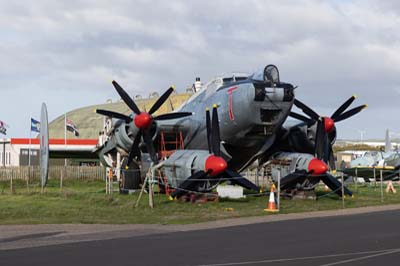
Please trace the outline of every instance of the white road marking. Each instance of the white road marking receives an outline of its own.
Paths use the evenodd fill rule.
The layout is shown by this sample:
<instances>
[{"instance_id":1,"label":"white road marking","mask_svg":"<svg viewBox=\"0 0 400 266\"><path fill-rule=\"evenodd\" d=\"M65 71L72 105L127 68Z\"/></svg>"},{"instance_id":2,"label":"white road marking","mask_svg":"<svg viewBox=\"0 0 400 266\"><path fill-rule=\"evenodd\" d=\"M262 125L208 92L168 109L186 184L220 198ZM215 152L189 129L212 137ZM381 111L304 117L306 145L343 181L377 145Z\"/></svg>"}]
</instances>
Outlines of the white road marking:
<instances>
[{"instance_id":1,"label":"white road marking","mask_svg":"<svg viewBox=\"0 0 400 266\"><path fill-rule=\"evenodd\" d=\"M353 259L321 265L319 266L328 266L341 264L354 261L366 259L374 257L386 255L394 253L400 252L400 248L396 249L378 250L361 252L347 253L329 255L314 256L304 257L290 258L282 259L263 260L253 261L235 262L227 263L211 264L207 264L195 265L198 266L219 266L242 265L247 265L264 263L281 262L290 261L315 259L336 257L351 256L371 254L375 255L371 255Z\"/></svg>"},{"instance_id":2,"label":"white road marking","mask_svg":"<svg viewBox=\"0 0 400 266\"><path fill-rule=\"evenodd\" d=\"M352 262L363 260L376 257L383 256L391 254L400 252L400 249L396 249L398 250L394 250L386 252L376 254L362 257L351 259L340 261L337 262L320 265L321 266L329 266L342 264Z\"/></svg>"}]
</instances>

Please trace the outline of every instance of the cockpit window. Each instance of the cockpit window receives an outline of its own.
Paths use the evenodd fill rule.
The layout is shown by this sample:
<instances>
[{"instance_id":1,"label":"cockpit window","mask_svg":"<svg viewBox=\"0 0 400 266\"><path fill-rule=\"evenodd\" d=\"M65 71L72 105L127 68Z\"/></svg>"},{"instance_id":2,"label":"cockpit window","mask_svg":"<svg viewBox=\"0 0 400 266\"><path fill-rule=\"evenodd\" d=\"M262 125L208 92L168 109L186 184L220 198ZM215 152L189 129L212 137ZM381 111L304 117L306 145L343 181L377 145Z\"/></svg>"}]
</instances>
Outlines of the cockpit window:
<instances>
[{"instance_id":1,"label":"cockpit window","mask_svg":"<svg viewBox=\"0 0 400 266\"><path fill-rule=\"evenodd\" d=\"M255 80L266 82L269 82L273 84L279 84L280 82L279 72L277 67L274 65L267 65L266 67L255 72L251 77L254 81Z\"/></svg>"},{"instance_id":2,"label":"cockpit window","mask_svg":"<svg viewBox=\"0 0 400 266\"><path fill-rule=\"evenodd\" d=\"M278 68L274 65L269 65L265 67L264 72L264 79L276 84L279 83L280 83L279 73Z\"/></svg>"},{"instance_id":3,"label":"cockpit window","mask_svg":"<svg viewBox=\"0 0 400 266\"><path fill-rule=\"evenodd\" d=\"M223 78L223 83L225 84L234 82L234 77L230 77L226 78Z\"/></svg>"},{"instance_id":4,"label":"cockpit window","mask_svg":"<svg viewBox=\"0 0 400 266\"><path fill-rule=\"evenodd\" d=\"M248 79L248 77L246 76L244 77L235 77L236 82L237 81L240 81Z\"/></svg>"}]
</instances>

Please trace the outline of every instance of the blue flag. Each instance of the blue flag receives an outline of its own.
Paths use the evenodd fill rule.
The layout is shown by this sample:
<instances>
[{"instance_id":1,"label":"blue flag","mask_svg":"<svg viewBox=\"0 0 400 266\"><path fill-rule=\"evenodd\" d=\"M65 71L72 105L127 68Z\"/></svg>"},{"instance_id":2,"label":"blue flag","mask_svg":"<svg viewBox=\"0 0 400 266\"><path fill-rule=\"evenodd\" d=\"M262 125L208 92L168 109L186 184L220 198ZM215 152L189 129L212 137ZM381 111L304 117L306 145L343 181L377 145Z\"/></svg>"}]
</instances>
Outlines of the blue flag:
<instances>
[{"instance_id":1,"label":"blue flag","mask_svg":"<svg viewBox=\"0 0 400 266\"><path fill-rule=\"evenodd\" d=\"M32 118L31 119L31 131L38 132L39 134L40 130L40 122Z\"/></svg>"}]
</instances>

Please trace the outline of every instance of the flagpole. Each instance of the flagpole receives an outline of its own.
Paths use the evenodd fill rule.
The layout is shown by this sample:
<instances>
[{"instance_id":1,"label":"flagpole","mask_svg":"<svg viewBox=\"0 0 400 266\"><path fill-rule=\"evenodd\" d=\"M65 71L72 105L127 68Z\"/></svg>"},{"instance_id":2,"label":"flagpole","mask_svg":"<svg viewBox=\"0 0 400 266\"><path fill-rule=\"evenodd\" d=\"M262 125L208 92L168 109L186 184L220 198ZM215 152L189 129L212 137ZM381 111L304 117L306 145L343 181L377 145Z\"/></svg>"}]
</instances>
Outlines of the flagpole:
<instances>
[{"instance_id":1,"label":"flagpole","mask_svg":"<svg viewBox=\"0 0 400 266\"><path fill-rule=\"evenodd\" d=\"M31 162L31 156L30 158L31 152L31 133L32 129L31 131L32 127L31 129L32 125L32 116L30 121L29 136L29 144L28 159L28 165L30 168Z\"/></svg>"}]
</instances>

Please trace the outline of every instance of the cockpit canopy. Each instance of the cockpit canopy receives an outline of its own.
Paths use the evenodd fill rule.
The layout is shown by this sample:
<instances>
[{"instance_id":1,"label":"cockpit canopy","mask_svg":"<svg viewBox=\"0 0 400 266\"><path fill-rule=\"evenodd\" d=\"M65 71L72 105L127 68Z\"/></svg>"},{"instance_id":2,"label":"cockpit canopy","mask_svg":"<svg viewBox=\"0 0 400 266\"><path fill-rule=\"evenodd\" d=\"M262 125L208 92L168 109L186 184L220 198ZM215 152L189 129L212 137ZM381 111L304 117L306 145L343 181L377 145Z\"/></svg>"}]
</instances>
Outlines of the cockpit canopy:
<instances>
[{"instance_id":1,"label":"cockpit canopy","mask_svg":"<svg viewBox=\"0 0 400 266\"><path fill-rule=\"evenodd\" d=\"M208 83L203 87L205 87L207 91L215 91L219 88L223 86L226 86L232 83L248 79L249 75L246 73L231 73L227 74L222 74L222 75L215 78Z\"/></svg>"},{"instance_id":2,"label":"cockpit canopy","mask_svg":"<svg viewBox=\"0 0 400 266\"><path fill-rule=\"evenodd\" d=\"M275 65L269 64L271 65L268 65L264 68L257 71L250 77L254 80L265 82L269 82L273 84L279 84L280 82L279 72L277 67Z\"/></svg>"}]
</instances>

